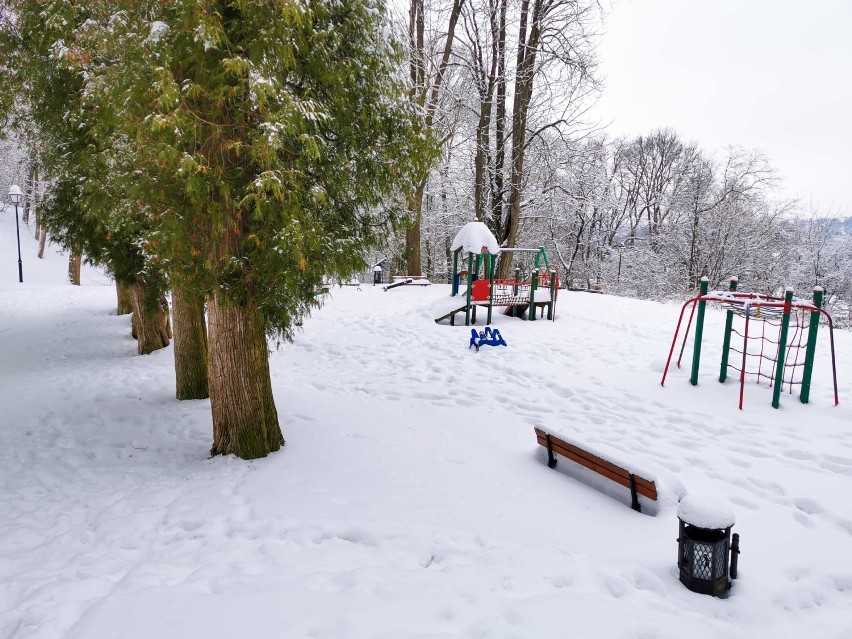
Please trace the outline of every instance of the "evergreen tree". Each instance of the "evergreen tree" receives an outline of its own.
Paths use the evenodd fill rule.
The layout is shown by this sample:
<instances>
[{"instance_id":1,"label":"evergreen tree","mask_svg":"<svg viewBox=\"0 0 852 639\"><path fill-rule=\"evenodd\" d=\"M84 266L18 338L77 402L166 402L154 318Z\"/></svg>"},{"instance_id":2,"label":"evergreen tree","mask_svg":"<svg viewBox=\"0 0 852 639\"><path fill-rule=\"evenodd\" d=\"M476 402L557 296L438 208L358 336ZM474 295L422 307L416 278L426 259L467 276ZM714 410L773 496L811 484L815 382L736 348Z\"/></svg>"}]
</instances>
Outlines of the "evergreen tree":
<instances>
[{"instance_id":1,"label":"evergreen tree","mask_svg":"<svg viewBox=\"0 0 852 639\"><path fill-rule=\"evenodd\" d=\"M163 266L189 291L206 296L209 324L209 378L214 431L213 453L256 458L278 449L283 442L273 398L268 364L267 335L290 339L294 327L317 302L313 294L327 276L348 277L363 267L363 255L404 213L395 196L431 158L431 151L396 71L399 60L395 43L385 36L384 5L376 0L257 2L214 0L183 0L167 3L127 3L123 11L85 33L92 47L122 47L111 63L89 67L88 91L102 122L115 121L134 146L134 160L118 176L130 198L143 202L152 225L146 241Z\"/></svg>"}]
</instances>

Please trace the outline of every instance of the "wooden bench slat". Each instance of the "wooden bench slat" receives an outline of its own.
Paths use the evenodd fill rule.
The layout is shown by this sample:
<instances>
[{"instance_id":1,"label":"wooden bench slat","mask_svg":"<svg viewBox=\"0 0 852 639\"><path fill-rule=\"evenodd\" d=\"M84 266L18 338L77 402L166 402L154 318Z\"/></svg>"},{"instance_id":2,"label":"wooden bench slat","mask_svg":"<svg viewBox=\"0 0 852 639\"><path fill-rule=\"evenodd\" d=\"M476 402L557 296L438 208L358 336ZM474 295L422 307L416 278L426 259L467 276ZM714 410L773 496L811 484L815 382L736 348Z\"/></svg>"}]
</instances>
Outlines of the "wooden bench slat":
<instances>
[{"instance_id":1,"label":"wooden bench slat","mask_svg":"<svg viewBox=\"0 0 852 639\"><path fill-rule=\"evenodd\" d=\"M597 469L599 468L613 475L612 479L628 487L630 483L630 472L597 456L557 438L551 435L551 443L553 450L597 472L605 474ZM655 483L633 473L637 487L642 487L651 492L656 492ZM538 438L538 443L546 448L547 446L546 434L540 434Z\"/></svg>"},{"instance_id":2,"label":"wooden bench slat","mask_svg":"<svg viewBox=\"0 0 852 639\"><path fill-rule=\"evenodd\" d=\"M571 451L563 448L554 442L552 442L552 449L554 453L561 455L629 489L631 487L628 473L626 476L619 473L615 473L604 467L600 466L581 456L576 455ZM652 500L656 501L657 497L656 490L644 485L644 480L640 481L640 477L634 475L637 493L642 495Z\"/></svg>"},{"instance_id":3,"label":"wooden bench slat","mask_svg":"<svg viewBox=\"0 0 852 639\"><path fill-rule=\"evenodd\" d=\"M629 471L582 449L566 442L553 435L549 435L551 448L553 452L579 464L631 490L630 475ZM657 500L656 483L633 473L636 492L641 495L653 501ZM547 440L548 434L535 427L538 443L546 448L548 444Z\"/></svg>"}]
</instances>

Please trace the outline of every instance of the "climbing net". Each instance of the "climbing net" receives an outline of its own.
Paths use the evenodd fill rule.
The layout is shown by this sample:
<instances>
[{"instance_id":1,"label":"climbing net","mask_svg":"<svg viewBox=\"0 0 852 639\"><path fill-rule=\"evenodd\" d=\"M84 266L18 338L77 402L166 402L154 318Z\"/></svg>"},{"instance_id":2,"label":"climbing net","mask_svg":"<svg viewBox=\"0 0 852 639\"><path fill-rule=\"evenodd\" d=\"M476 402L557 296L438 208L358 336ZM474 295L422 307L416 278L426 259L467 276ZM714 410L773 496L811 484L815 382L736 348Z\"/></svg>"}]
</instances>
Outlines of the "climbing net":
<instances>
[{"instance_id":1,"label":"climbing net","mask_svg":"<svg viewBox=\"0 0 852 639\"><path fill-rule=\"evenodd\" d=\"M691 303L692 307L677 362L680 367L693 318L699 308L691 383L697 384L701 336L703 328L703 307L709 302L719 305L727 314L719 382L724 382L730 369L738 374L740 385L739 408L743 405L744 385L746 378L754 379L759 384L765 380L774 390L773 406L777 408L779 395L785 390L792 395L795 386L802 387L801 398L804 403L808 401L811 374L819 322L823 317L829 327L835 406L838 402L832 319L821 307L822 289L812 302L794 297L790 289L784 298L735 291L736 280L732 280L732 290L707 292L705 282L701 294L685 303L682 309L662 380L664 384L685 310Z\"/></svg>"},{"instance_id":2,"label":"climbing net","mask_svg":"<svg viewBox=\"0 0 852 639\"><path fill-rule=\"evenodd\" d=\"M722 303L720 307L731 312L741 321L731 326L730 352L736 354L728 359L728 368L760 383L765 380L770 387L774 385L780 348L780 339L783 317L783 299L777 298L760 297L763 303L749 304ZM792 393L794 386L801 385L811 316L815 308L809 303L799 305L795 299L791 306L788 333L781 378L782 390L786 388L788 393ZM763 306L771 301L780 302L782 306Z\"/></svg>"}]
</instances>

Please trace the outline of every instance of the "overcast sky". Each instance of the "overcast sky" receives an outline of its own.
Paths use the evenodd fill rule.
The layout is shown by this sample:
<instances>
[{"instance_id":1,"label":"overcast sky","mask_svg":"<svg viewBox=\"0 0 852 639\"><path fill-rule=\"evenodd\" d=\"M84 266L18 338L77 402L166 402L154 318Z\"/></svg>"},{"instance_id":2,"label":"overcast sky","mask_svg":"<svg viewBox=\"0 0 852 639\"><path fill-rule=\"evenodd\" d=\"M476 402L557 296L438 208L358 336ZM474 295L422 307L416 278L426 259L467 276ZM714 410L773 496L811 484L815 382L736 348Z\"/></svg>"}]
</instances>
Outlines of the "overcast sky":
<instances>
[{"instance_id":1,"label":"overcast sky","mask_svg":"<svg viewBox=\"0 0 852 639\"><path fill-rule=\"evenodd\" d=\"M812 202L823 213L852 214L852 0L616 0L606 24L607 31L599 51L607 86L598 105L600 117L613 122L609 129L614 134L643 134L656 127L671 126L688 139L697 141L703 148L715 150L730 144L763 149L784 179L784 195Z\"/></svg>"}]
</instances>

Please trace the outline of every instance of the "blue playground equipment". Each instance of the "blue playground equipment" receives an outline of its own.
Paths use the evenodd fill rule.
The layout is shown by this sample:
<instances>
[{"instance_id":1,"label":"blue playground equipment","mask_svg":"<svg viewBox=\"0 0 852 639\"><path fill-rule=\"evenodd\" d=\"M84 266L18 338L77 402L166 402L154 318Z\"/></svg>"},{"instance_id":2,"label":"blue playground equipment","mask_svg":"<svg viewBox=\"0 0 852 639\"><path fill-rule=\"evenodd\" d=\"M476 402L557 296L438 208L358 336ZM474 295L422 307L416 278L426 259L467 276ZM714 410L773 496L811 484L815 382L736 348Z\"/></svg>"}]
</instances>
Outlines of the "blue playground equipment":
<instances>
[{"instance_id":1,"label":"blue playground equipment","mask_svg":"<svg viewBox=\"0 0 852 639\"><path fill-rule=\"evenodd\" d=\"M469 347L475 346L477 353L481 345L496 346L507 346L507 344L500 333L498 329L492 329L486 326L484 330L479 332L475 329L471 329L471 337Z\"/></svg>"}]
</instances>

